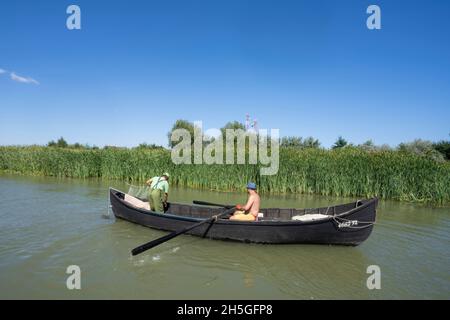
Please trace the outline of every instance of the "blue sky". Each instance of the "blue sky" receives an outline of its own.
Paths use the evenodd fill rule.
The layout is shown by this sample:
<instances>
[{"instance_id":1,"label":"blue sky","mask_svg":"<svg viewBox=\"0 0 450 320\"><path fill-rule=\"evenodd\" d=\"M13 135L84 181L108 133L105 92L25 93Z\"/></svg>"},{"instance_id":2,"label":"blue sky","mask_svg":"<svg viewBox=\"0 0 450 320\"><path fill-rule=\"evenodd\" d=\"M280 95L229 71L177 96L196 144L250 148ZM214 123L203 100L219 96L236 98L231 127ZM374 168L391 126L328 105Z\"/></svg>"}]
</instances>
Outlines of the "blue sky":
<instances>
[{"instance_id":1,"label":"blue sky","mask_svg":"<svg viewBox=\"0 0 450 320\"><path fill-rule=\"evenodd\" d=\"M202 120L205 128L218 128L232 120L244 121L246 112L258 119L260 128L279 128L281 135L315 136L328 148L340 134L353 143L361 143L371 138L376 143L393 145L418 138L433 140L448 139L450 131L450 1L357 0L335 1L197 0L121 1L83 0L61 1L17 1L0 2L0 145L46 143L63 135L69 142L109 145L133 146L143 142L167 145L166 135L175 119ZM366 8L371 4L380 5L382 12L382 30L372 31L366 28ZM66 27L66 7L71 4L80 5L82 29L69 31Z\"/></svg>"}]
</instances>

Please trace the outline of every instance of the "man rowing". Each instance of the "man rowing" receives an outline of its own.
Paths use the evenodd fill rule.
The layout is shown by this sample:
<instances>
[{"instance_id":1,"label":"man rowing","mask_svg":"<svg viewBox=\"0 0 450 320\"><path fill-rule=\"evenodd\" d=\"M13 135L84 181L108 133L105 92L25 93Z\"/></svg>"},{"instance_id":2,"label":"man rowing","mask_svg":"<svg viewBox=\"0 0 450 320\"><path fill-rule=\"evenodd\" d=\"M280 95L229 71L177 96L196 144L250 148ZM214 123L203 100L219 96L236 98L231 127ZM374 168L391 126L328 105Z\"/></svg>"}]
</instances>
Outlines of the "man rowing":
<instances>
[{"instance_id":1,"label":"man rowing","mask_svg":"<svg viewBox=\"0 0 450 320\"><path fill-rule=\"evenodd\" d=\"M257 219L260 208L260 197L256 190L256 184L251 182L247 183L248 200L245 206L239 205L241 204L236 205L236 210L234 214L230 218L230 220L241 221L256 221Z\"/></svg>"},{"instance_id":2,"label":"man rowing","mask_svg":"<svg viewBox=\"0 0 450 320\"><path fill-rule=\"evenodd\" d=\"M150 205L150 209L155 212L164 213L164 209L167 205L169 186L168 182L169 178L169 173L165 172L161 177L156 176L148 180L146 184L150 186L149 201Z\"/></svg>"}]
</instances>

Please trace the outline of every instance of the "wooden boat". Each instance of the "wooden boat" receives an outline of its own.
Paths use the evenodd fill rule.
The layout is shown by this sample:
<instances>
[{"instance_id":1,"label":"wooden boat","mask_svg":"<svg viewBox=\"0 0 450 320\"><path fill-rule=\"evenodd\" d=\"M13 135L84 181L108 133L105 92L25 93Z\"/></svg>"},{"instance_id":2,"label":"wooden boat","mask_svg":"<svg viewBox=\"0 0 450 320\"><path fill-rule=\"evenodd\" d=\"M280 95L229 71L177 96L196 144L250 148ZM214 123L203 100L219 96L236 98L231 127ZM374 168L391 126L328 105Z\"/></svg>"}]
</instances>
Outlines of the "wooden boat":
<instances>
[{"instance_id":1,"label":"wooden boat","mask_svg":"<svg viewBox=\"0 0 450 320\"><path fill-rule=\"evenodd\" d=\"M320 244L356 246L366 240L372 232L375 221L378 198L372 198L345 204L321 208L309 209L284 209L276 208L260 209L264 216L255 222L230 221L229 219L220 219L211 223L206 223L188 232L192 235L214 239L273 244ZM166 213L158 213L135 206L126 201L124 192L110 188L110 201L112 210L116 218L122 219L151 228L168 231L177 231L207 219L224 211L224 209L212 207L174 203L170 203ZM292 220L293 217L306 217L311 214L320 214L325 216L321 219L308 221Z\"/></svg>"}]
</instances>

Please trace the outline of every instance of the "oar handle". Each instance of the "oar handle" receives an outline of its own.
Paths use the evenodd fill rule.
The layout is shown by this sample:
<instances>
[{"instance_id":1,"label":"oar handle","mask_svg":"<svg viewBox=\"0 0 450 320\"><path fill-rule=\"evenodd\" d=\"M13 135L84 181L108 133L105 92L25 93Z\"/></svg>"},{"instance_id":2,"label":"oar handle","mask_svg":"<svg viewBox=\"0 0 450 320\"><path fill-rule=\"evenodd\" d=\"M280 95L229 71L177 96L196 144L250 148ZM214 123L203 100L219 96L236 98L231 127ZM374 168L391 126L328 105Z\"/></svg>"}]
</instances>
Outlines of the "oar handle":
<instances>
[{"instance_id":1,"label":"oar handle","mask_svg":"<svg viewBox=\"0 0 450 320\"><path fill-rule=\"evenodd\" d=\"M229 214L233 212L234 211L234 207L230 209L229 209L222 213L213 217L190 226L183 229L182 230L173 232L167 235L149 242L133 249L131 253L134 256L139 254L154 247L167 241L191 230L204 224L209 223L213 221Z\"/></svg>"},{"instance_id":2,"label":"oar handle","mask_svg":"<svg viewBox=\"0 0 450 320\"><path fill-rule=\"evenodd\" d=\"M203 201L195 200L194 199L193 203L198 205L213 206L221 207L226 208L230 208L230 209L235 207L236 206L222 204L212 203Z\"/></svg>"}]
</instances>

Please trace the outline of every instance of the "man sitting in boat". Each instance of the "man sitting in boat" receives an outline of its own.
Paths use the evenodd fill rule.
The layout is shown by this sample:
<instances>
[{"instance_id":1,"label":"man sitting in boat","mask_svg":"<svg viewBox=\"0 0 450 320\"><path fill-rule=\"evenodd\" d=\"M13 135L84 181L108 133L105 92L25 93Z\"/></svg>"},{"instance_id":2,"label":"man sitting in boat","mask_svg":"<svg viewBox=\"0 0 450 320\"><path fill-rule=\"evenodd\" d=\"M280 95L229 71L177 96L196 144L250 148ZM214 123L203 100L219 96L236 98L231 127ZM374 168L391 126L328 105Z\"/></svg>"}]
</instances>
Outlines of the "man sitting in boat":
<instances>
[{"instance_id":1,"label":"man sitting in boat","mask_svg":"<svg viewBox=\"0 0 450 320\"><path fill-rule=\"evenodd\" d=\"M256 184L251 182L247 184L248 200L245 206L239 205L241 204L236 205L236 210L234 214L230 218L230 220L241 221L256 221L257 219L260 208L260 197L256 190Z\"/></svg>"},{"instance_id":2,"label":"man sitting in boat","mask_svg":"<svg viewBox=\"0 0 450 320\"><path fill-rule=\"evenodd\" d=\"M162 176L158 177L158 176L153 177L145 183L150 186L151 192L150 190L149 197L150 209L155 212L164 213L164 209L167 205L169 186L168 182L169 178L169 175L166 171Z\"/></svg>"}]
</instances>

